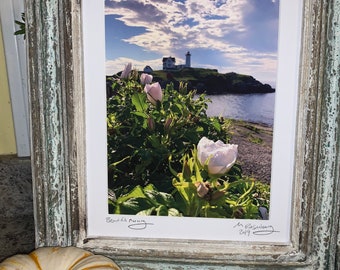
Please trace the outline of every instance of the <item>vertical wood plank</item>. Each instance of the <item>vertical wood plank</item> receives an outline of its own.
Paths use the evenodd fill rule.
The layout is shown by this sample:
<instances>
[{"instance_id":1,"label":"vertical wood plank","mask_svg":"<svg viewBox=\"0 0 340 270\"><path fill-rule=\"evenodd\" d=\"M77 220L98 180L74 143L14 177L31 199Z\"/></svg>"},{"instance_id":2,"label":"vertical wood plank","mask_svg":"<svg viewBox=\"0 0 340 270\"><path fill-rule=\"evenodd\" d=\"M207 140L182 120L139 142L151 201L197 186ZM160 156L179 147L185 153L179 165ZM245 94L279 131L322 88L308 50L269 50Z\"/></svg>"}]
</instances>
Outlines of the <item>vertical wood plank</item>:
<instances>
[{"instance_id":1,"label":"vertical wood plank","mask_svg":"<svg viewBox=\"0 0 340 270\"><path fill-rule=\"evenodd\" d=\"M81 47L80 28L79 23L80 19L80 5L75 1L49 1L29 0L27 4L27 29L29 64L29 73L32 121L32 137L34 148L32 156L34 187L34 204L36 223L36 246L65 246L72 245L77 235L79 225L78 212L78 173L82 163L77 159L82 152L80 148L83 147L82 130L82 97L80 73L81 65L80 55ZM76 61L80 66L75 68Z\"/></svg>"},{"instance_id":2,"label":"vertical wood plank","mask_svg":"<svg viewBox=\"0 0 340 270\"><path fill-rule=\"evenodd\" d=\"M323 75L323 82L321 90L323 96L320 106L320 140L318 152L317 183L315 197L315 213L313 223L315 224L313 231L314 240L312 246L313 252L317 257L315 268L320 269L336 269L336 254L337 238L336 236L339 231L338 223L340 210L339 202L340 194L340 155L339 151L340 147L340 51L340 0L329 1L327 17L327 28L325 31L325 69Z\"/></svg>"}]
</instances>

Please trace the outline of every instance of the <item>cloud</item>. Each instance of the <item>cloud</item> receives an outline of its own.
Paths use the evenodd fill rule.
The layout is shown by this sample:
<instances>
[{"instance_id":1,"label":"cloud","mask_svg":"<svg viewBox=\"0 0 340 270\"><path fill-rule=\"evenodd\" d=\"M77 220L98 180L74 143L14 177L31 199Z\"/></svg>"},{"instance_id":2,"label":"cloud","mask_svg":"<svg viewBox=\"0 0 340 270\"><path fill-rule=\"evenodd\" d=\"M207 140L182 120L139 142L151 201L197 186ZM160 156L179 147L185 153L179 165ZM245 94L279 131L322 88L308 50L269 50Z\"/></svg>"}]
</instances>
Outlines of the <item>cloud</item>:
<instances>
[{"instance_id":1,"label":"cloud","mask_svg":"<svg viewBox=\"0 0 340 270\"><path fill-rule=\"evenodd\" d=\"M251 1L247 0L158 0L137 0L133 1L125 0L105 0L105 13L117 15L119 20L129 27L141 27L146 30L122 39L125 43L138 46L144 51L166 56L183 57L183 53L188 50L215 50L229 67L221 66L223 70L234 68L251 72L268 73L262 70L276 69L276 51L277 43L276 39L278 14L278 1L266 0ZM151 60L145 61L138 61L137 65L142 68L146 65L150 65L154 68L159 67L161 63L161 59ZM124 59L114 59L115 64ZM206 61L201 67L210 65ZM277 70L272 70L273 75ZM260 26L261 32L257 31Z\"/></svg>"},{"instance_id":2,"label":"cloud","mask_svg":"<svg viewBox=\"0 0 340 270\"><path fill-rule=\"evenodd\" d=\"M229 51L228 46L221 46L222 43L226 44L224 37L230 33L236 31L241 32L245 30L243 23L242 11L248 3L244 0L217 1L203 0L198 2L194 0L187 0L184 4L180 2L168 1L150 1L146 0L128 1L106 1L106 14L113 14L121 16L118 19L124 22L128 26L137 26L146 28L146 32L124 40L125 42L139 46L147 50L169 54L173 49L175 45L179 46L181 44L187 48L212 48Z\"/></svg>"},{"instance_id":3,"label":"cloud","mask_svg":"<svg viewBox=\"0 0 340 270\"><path fill-rule=\"evenodd\" d=\"M222 67L218 70L223 73L232 71L238 73L245 74L249 74L258 80L264 83L268 83L275 87L276 76L277 64L277 54L268 54L254 53L254 54L246 52L242 54L234 55L230 65Z\"/></svg>"},{"instance_id":4,"label":"cloud","mask_svg":"<svg viewBox=\"0 0 340 270\"><path fill-rule=\"evenodd\" d=\"M132 63L132 67L140 71L144 69L144 67L148 65L152 67L152 68L156 70L158 69L162 69L161 63L160 59L148 60L140 61L135 59L124 57L120 57L113 60L107 60L106 63L106 74L108 75L112 75L117 73L120 71L122 71L127 63Z\"/></svg>"}]
</instances>

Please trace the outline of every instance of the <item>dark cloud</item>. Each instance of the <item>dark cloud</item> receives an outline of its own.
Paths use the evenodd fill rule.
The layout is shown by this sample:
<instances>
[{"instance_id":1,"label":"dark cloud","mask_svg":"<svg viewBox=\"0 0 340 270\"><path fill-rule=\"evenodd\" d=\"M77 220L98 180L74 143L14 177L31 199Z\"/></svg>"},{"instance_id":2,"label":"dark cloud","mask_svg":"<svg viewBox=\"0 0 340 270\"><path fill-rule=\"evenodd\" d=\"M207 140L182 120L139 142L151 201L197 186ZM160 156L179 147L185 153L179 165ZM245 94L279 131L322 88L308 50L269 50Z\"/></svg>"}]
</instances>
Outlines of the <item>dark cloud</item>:
<instances>
[{"instance_id":1,"label":"dark cloud","mask_svg":"<svg viewBox=\"0 0 340 270\"><path fill-rule=\"evenodd\" d=\"M122 9L121 8L129 10L134 12L136 16L130 21L134 22L143 21L147 21L151 23L160 23L166 19L166 15L158 8L155 5L151 4L146 4L136 1L109 1L105 0L105 6L113 9L118 8ZM159 0L157 1L152 1L154 2L158 2L163 3L167 1L165 0ZM120 14L123 15L125 14Z\"/></svg>"}]
</instances>

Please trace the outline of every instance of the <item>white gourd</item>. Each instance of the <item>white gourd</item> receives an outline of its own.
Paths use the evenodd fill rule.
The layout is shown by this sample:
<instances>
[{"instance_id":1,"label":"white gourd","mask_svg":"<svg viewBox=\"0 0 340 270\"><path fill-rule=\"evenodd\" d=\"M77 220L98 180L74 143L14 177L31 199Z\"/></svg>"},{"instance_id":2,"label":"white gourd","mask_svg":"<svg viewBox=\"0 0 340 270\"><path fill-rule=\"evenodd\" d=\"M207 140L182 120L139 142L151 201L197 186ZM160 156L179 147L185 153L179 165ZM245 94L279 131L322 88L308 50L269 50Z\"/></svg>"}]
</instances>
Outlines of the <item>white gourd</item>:
<instances>
[{"instance_id":1,"label":"white gourd","mask_svg":"<svg viewBox=\"0 0 340 270\"><path fill-rule=\"evenodd\" d=\"M108 270L113 269L118 270L120 269L113 261L106 257L101 255L95 255L92 253L76 247L42 247L26 255L19 254L8 258L1 263L0 264L0 270L80 270L93 269Z\"/></svg>"}]
</instances>

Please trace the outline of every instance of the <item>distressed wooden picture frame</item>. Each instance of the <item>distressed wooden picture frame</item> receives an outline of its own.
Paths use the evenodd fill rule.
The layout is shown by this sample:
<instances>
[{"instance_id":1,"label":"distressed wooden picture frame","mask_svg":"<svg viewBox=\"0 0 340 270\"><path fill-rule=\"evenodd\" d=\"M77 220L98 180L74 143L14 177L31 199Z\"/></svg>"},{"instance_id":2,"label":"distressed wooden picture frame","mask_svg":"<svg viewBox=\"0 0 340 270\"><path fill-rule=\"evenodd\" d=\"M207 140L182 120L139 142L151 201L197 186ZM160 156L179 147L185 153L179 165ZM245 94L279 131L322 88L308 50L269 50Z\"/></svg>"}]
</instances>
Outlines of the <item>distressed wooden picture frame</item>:
<instances>
[{"instance_id":1,"label":"distressed wooden picture frame","mask_svg":"<svg viewBox=\"0 0 340 270\"><path fill-rule=\"evenodd\" d=\"M325 1L305 0L303 10L302 42L299 89L298 114L296 132L296 150L293 197L291 245L261 244L248 242L188 241L118 238L112 239L88 238L86 228L86 171L85 112L83 64L83 53L81 17L81 0L63 1L26 0L29 83L32 133L32 154L35 216L36 224L36 246L67 246L74 245L112 258L124 269L226 269L238 269L251 266L263 269L271 268L312 269L336 269L339 265L339 161L340 62L339 58L340 48L340 0Z\"/></svg>"}]
</instances>

